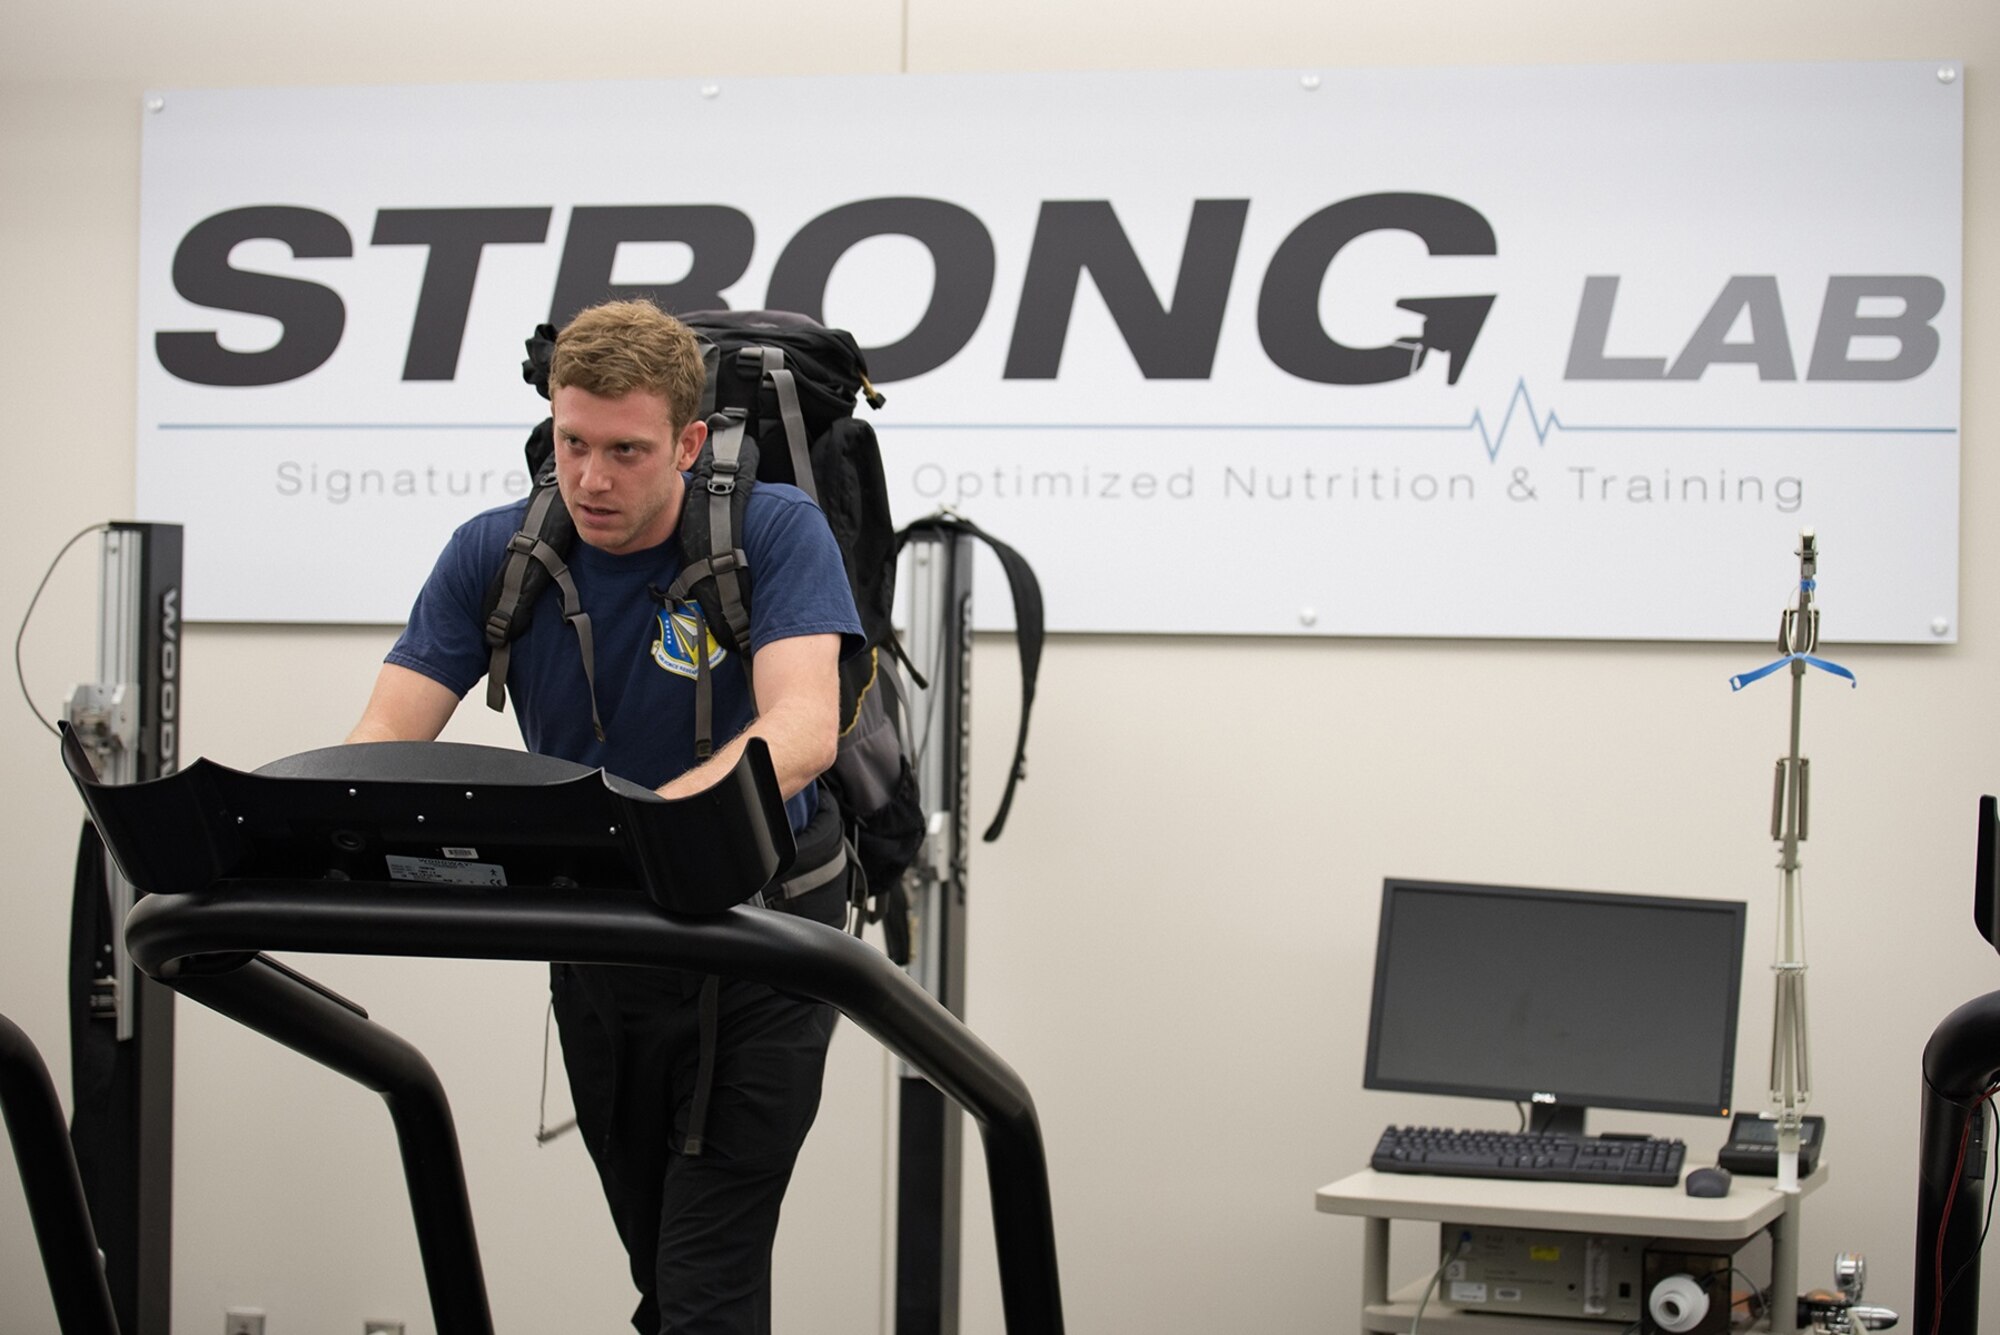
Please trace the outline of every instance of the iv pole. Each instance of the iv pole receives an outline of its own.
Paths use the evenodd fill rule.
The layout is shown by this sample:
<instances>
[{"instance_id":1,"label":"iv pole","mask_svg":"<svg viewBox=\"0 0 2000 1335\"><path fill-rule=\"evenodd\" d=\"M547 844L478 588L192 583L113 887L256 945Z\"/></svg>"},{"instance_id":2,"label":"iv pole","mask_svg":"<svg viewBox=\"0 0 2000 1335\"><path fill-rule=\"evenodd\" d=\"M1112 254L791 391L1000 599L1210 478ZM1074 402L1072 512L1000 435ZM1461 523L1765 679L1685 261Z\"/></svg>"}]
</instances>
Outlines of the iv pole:
<instances>
[{"instance_id":1,"label":"iv pole","mask_svg":"<svg viewBox=\"0 0 2000 1335\"><path fill-rule=\"evenodd\" d=\"M1788 754L1776 763L1770 833L1779 842L1781 882L1770 1075L1771 1097L1777 1111L1777 1190L1796 1193L1803 1110L1810 1097L1802 901L1799 846L1808 835L1809 760L1801 755L1801 724L1804 675L1810 665L1854 681L1851 671L1814 656L1818 646L1819 611L1815 605L1817 548L1814 530L1807 528L1800 533L1800 574L1796 605L1782 612L1777 645L1783 657L1761 669L1730 679L1734 691L1784 666L1789 666L1791 693Z\"/></svg>"},{"instance_id":2,"label":"iv pole","mask_svg":"<svg viewBox=\"0 0 2000 1335\"><path fill-rule=\"evenodd\" d=\"M1817 648L1819 611L1813 604L1817 552L1812 530L1801 532L1798 605L1782 615L1779 648L1790 655L1791 700L1788 756L1780 762L1774 781L1774 837L1780 840L1781 901L1777 954L1770 1086L1778 1114L1779 1191L1798 1190L1798 1159L1803 1109L1810 1095L1799 845L1807 835L1809 761L1799 754L1805 656Z\"/></svg>"}]
</instances>

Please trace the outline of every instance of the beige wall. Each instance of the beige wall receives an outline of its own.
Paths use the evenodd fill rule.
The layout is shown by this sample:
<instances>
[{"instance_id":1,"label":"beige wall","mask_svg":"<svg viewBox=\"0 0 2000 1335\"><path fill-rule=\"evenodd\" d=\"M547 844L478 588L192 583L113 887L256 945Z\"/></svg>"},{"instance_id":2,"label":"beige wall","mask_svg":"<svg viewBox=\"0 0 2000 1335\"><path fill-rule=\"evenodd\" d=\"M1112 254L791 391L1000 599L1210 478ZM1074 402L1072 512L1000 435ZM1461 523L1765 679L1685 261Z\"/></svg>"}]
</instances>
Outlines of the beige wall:
<instances>
[{"instance_id":1,"label":"beige wall","mask_svg":"<svg viewBox=\"0 0 2000 1335\"><path fill-rule=\"evenodd\" d=\"M1753 902L1738 1100L1762 1105L1776 880L1764 824L1771 762L1783 745L1781 687L1732 698L1723 679L1746 665L1745 646L1070 638L1049 645L1027 783L1005 839L974 858L970 1019L1035 1090L1050 1148L1069 1328L1086 1332L1342 1330L1358 1291L1359 1225L1313 1212L1312 1189L1360 1164L1385 1122L1492 1119L1505 1110L1359 1089L1376 890L1385 874L1741 897ZM73 531L132 507L139 94L152 87L974 70L1955 58L1967 63L1962 639L1954 648L1839 648L1862 688L1814 687L1807 720L1817 799L1806 857L1815 1085L1834 1176L1804 1215L1804 1279L1825 1285L1836 1250L1866 1252L1878 1302L1910 1308L1919 1052L1940 1017L2000 979L1968 921L1973 799L1999 788L1999 472L1983 448L2000 408L1987 368L2000 352L2000 115L1986 84L2000 64L2000 22L1988 0L1881 5L1861 0L1361 4L1279 0L1228 8L1170 0L774 4L744 11L624 0L562 25L520 2L293 6L185 0L149 5L7 3L0 57L0 297L5 303L14 495L0 625L16 625L45 561ZM175 1331L208 1335L231 1303L266 1307L272 1335L357 1335L367 1315L431 1329L387 1121L378 1100L189 1004L178 1018ZM576 1141L533 1147L544 989L536 966L308 958L301 962L431 1054L454 1097L500 1330L617 1331L629 1303L621 1263ZM857 1334L878 1328L883 1061L848 1026L781 1237L777 1311L783 1329ZM197 626L187 636L185 753L248 766L335 739L358 709L390 631ZM0 1006L64 1066L63 955L77 808L44 731L16 706L0 710L0 836L12 857L0 909ZM43 713L92 670L94 555L85 543L53 580L23 649L26 678ZM0 1170L0 1331L55 1330L17 1181ZM1012 642L982 638L976 657L975 802L989 812L1014 723ZM1001 1329L977 1156L968 1190L965 1330ZM1655 1118L1706 1156L1721 1139L1715 1122ZM469 708L453 736L503 741L505 724ZM1089 578L1086 566L1038 553L1044 581ZM1828 646L1839 642L1838 599L1827 595Z\"/></svg>"}]
</instances>

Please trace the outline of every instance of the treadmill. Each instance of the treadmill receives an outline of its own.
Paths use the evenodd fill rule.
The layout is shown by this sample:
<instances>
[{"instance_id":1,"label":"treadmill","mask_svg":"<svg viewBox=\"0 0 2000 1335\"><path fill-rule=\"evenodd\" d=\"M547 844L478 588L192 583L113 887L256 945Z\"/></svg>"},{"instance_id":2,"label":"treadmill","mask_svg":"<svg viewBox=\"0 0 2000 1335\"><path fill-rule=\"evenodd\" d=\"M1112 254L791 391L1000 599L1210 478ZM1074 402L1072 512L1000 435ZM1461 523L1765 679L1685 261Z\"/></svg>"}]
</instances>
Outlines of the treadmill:
<instances>
[{"instance_id":1,"label":"treadmill","mask_svg":"<svg viewBox=\"0 0 2000 1335\"><path fill-rule=\"evenodd\" d=\"M1020 1334L1063 1331L1046 1157L1032 1100L1018 1074L883 954L836 928L761 908L760 891L785 871L795 849L767 748L754 737L731 772L706 791L673 801L605 772L548 756L460 743L382 742L314 749L246 773L201 759L164 778L124 785L100 783L79 740L63 725L62 757L111 855L142 896L125 923L129 954L148 975L382 1094L396 1130L436 1327L441 1335L490 1335L493 1329L455 1130L444 1091L425 1057L354 1004L263 953L273 951L584 962L689 968L771 984L833 1005L925 1076L979 1124L987 1163L1006 1330ZM98 1326L61 1314L66 1335Z\"/></svg>"}]
</instances>

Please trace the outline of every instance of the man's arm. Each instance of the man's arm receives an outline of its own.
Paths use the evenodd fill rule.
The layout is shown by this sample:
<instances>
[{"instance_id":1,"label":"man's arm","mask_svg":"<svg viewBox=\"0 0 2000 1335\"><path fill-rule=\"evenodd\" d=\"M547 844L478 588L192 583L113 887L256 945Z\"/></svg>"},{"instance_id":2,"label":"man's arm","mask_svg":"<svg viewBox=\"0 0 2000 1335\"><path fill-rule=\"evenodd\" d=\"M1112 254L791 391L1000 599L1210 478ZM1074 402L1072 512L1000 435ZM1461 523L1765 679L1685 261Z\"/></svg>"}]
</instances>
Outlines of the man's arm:
<instances>
[{"instance_id":1,"label":"man's arm","mask_svg":"<svg viewBox=\"0 0 2000 1335\"><path fill-rule=\"evenodd\" d=\"M736 763L749 736L762 737L768 745L782 792L788 798L803 790L832 763L837 749L839 721L838 634L820 634L777 639L757 651L751 664L758 718L704 762L657 789L664 798L682 797L712 785Z\"/></svg>"},{"instance_id":2,"label":"man's arm","mask_svg":"<svg viewBox=\"0 0 2000 1335\"><path fill-rule=\"evenodd\" d=\"M384 664L362 717L345 740L350 743L405 740L434 741L455 710L459 698L444 685L423 674L395 664Z\"/></svg>"}]
</instances>

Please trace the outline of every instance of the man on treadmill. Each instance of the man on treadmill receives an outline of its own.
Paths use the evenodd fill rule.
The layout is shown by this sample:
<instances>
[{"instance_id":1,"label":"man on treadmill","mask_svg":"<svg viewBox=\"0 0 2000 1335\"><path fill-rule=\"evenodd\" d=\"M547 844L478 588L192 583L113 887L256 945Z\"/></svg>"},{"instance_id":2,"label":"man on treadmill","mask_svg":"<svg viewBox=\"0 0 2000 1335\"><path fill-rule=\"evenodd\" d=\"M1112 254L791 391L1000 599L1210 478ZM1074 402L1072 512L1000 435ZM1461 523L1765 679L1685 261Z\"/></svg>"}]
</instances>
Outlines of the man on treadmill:
<instances>
[{"instance_id":1,"label":"man on treadmill","mask_svg":"<svg viewBox=\"0 0 2000 1335\"><path fill-rule=\"evenodd\" d=\"M817 810L813 780L833 759L838 736L838 660L860 645L860 627L837 545L820 510L796 487L760 482L752 491L742 540L753 575L749 672L711 639L693 644L691 609L664 604L682 563L677 531L690 468L707 434L697 414L705 378L699 344L685 326L648 302L615 302L580 312L557 336L549 375L559 491L580 536L568 562L594 637L595 687L557 597L543 597L513 649L506 676L527 748L612 772L675 798L701 789L729 770L752 735L767 742L795 831L805 830ZM632 1324L641 1332L768 1332L770 1256L781 1203L799 1149L816 1113L834 1010L764 986L678 970L553 964L551 984L576 1111L641 1296ZM349 741L433 740L488 667L484 605L487 588L526 512L526 499L473 517L454 534L421 591ZM705 761L694 753L697 655L707 656L713 676L715 737L730 737ZM788 910L832 924L842 921L844 879L834 881L784 902Z\"/></svg>"}]
</instances>

